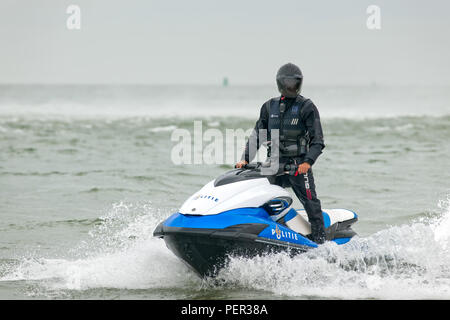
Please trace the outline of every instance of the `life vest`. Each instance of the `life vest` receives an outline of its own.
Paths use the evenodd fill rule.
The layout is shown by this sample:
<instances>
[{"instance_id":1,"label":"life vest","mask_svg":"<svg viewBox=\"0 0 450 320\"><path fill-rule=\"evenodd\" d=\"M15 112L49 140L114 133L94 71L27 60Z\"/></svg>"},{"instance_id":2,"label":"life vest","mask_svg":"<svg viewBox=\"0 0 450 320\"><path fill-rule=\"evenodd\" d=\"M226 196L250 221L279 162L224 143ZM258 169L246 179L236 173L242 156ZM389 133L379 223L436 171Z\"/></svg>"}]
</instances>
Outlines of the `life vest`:
<instances>
[{"instance_id":1,"label":"life vest","mask_svg":"<svg viewBox=\"0 0 450 320\"><path fill-rule=\"evenodd\" d=\"M281 97L271 99L267 105L269 117L268 122L268 129L269 137L273 129L279 129L279 141L280 157L300 157L305 155L308 151L309 141L307 130L301 118L301 111L303 106L310 100L301 96L298 96L293 104L287 109L287 105L283 101Z\"/></svg>"}]
</instances>

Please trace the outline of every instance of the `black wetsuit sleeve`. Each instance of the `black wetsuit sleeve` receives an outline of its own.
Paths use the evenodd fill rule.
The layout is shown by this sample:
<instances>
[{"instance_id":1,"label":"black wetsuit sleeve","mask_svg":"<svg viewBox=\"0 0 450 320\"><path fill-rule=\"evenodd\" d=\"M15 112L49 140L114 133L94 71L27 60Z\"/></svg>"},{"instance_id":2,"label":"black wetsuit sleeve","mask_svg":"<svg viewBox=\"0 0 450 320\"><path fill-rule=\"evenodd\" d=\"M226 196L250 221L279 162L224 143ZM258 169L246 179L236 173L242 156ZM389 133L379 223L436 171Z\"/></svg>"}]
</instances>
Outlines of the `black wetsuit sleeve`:
<instances>
[{"instance_id":1,"label":"black wetsuit sleeve","mask_svg":"<svg viewBox=\"0 0 450 320\"><path fill-rule=\"evenodd\" d=\"M305 156L305 162L307 162L312 166L322 152L323 148L325 147L322 128L319 113L317 108L311 100L310 102L306 104L302 111L302 117L304 122L306 126L307 133L309 136L309 150Z\"/></svg>"},{"instance_id":2,"label":"black wetsuit sleeve","mask_svg":"<svg viewBox=\"0 0 450 320\"><path fill-rule=\"evenodd\" d=\"M255 125L254 129L251 134L246 144L245 149L242 155L241 160L245 160L245 161L249 162L253 160L261 144L267 141L267 135L268 123L269 115L267 105L268 101L262 105L260 112L260 116ZM259 130L264 130L261 135L258 133L262 132Z\"/></svg>"}]
</instances>

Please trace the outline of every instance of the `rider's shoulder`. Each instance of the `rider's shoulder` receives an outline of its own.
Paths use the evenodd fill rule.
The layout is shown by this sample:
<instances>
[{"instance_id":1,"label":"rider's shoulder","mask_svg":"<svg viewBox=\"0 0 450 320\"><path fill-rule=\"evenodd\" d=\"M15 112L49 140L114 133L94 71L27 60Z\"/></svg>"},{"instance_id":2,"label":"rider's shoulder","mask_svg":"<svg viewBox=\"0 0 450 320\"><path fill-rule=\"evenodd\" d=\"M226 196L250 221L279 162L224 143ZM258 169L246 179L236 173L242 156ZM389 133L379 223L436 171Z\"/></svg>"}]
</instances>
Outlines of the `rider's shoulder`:
<instances>
[{"instance_id":1,"label":"rider's shoulder","mask_svg":"<svg viewBox=\"0 0 450 320\"><path fill-rule=\"evenodd\" d=\"M309 98L302 95L298 95L297 97L297 101L302 102L308 102L308 101L312 102L313 101Z\"/></svg>"},{"instance_id":2,"label":"rider's shoulder","mask_svg":"<svg viewBox=\"0 0 450 320\"><path fill-rule=\"evenodd\" d=\"M265 104L280 100L281 96L276 96L278 97L274 97L270 98L266 101L265 101L263 105L267 105Z\"/></svg>"},{"instance_id":3,"label":"rider's shoulder","mask_svg":"<svg viewBox=\"0 0 450 320\"><path fill-rule=\"evenodd\" d=\"M299 99L297 100L303 104L303 107L310 108L316 108L315 104L314 103L310 98L303 96L299 95L297 99Z\"/></svg>"},{"instance_id":4,"label":"rider's shoulder","mask_svg":"<svg viewBox=\"0 0 450 320\"><path fill-rule=\"evenodd\" d=\"M261 109L261 113L268 113L270 109L271 104L274 102L278 101L281 97L282 96L277 96L279 97L273 97L267 100L262 104Z\"/></svg>"}]
</instances>

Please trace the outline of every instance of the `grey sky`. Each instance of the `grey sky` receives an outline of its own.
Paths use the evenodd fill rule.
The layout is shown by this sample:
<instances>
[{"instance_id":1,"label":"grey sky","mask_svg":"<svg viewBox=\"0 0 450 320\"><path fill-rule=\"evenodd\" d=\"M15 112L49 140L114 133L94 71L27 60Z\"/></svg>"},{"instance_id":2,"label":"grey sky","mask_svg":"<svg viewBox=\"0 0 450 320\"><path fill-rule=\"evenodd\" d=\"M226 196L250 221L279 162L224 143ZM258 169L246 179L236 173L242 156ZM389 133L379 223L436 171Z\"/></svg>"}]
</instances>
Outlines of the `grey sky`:
<instances>
[{"instance_id":1,"label":"grey sky","mask_svg":"<svg viewBox=\"0 0 450 320\"><path fill-rule=\"evenodd\" d=\"M446 1L378 1L373 0L313 1L286 0L274 1L201 0L179 1L45 0L1 0L0 8L0 83L150 83L220 84L223 77L227 76L232 84L274 84L274 76L279 66L288 61L298 64L302 69L308 83L325 85L382 83L395 84L450 84L450 16L450 3ZM66 9L71 3L81 7L81 30L69 31L66 27ZM381 30L375 31L366 29L367 8L371 3L381 7Z\"/></svg>"}]
</instances>

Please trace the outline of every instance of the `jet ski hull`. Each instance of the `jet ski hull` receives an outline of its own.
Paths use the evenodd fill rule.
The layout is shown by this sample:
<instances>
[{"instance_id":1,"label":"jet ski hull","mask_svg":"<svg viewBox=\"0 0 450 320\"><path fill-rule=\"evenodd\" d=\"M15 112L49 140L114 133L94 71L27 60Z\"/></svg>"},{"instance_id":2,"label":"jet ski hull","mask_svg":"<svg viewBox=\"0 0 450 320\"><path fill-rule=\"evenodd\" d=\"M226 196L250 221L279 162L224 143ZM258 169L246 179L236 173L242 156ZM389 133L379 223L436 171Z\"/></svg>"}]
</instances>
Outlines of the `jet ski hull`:
<instances>
[{"instance_id":1,"label":"jet ski hull","mask_svg":"<svg viewBox=\"0 0 450 320\"><path fill-rule=\"evenodd\" d=\"M252 257L270 252L288 251L291 255L301 253L311 248L316 248L317 244L306 237L279 223L273 221L263 208L240 208L213 215L191 215L176 213L158 225L154 232L154 236L164 239L168 248L201 276L215 276L220 269L226 264L228 257L235 255L248 257ZM332 239L340 244L349 241L350 237L345 236L340 239Z\"/></svg>"},{"instance_id":2,"label":"jet ski hull","mask_svg":"<svg viewBox=\"0 0 450 320\"><path fill-rule=\"evenodd\" d=\"M288 251L292 254L296 254L304 252L312 247L309 246L283 242L273 239L264 239L258 236L269 225L257 223L241 224L221 229L211 229L168 227L161 223L155 230L154 235L163 238L168 248L191 268L201 277L213 277L226 265L230 256L252 257L269 253L274 253L284 251Z\"/></svg>"}]
</instances>

